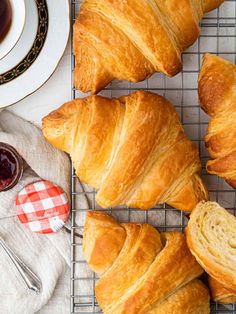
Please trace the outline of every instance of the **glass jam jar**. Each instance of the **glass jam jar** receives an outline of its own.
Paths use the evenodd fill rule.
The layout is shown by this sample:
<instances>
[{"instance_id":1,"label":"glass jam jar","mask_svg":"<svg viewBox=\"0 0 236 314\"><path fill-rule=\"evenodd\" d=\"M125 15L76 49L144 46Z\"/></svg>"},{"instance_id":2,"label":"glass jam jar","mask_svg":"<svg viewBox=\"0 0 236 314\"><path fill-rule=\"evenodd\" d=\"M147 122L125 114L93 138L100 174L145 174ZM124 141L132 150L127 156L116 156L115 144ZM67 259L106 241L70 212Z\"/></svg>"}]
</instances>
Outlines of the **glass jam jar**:
<instances>
[{"instance_id":1,"label":"glass jam jar","mask_svg":"<svg viewBox=\"0 0 236 314\"><path fill-rule=\"evenodd\" d=\"M23 172L23 159L13 147L7 144L3 143L0 142L0 192L5 191L6 191L12 188L18 183L22 176Z\"/></svg>"}]
</instances>

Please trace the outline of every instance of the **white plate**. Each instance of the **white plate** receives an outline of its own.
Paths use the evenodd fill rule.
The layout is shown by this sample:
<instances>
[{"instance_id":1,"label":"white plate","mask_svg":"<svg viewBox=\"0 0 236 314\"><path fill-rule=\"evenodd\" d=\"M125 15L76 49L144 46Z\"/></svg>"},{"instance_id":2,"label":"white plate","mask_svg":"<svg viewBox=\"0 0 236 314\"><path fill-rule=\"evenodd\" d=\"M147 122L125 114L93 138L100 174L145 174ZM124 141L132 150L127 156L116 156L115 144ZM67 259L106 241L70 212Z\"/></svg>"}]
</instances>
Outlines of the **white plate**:
<instances>
[{"instance_id":1,"label":"white plate","mask_svg":"<svg viewBox=\"0 0 236 314\"><path fill-rule=\"evenodd\" d=\"M67 44L70 31L70 13L68 0L26 0L26 23L21 38L11 52L4 58L0 62L0 108L6 107L19 101L32 93L43 85L54 72L65 50Z\"/></svg>"}]
</instances>

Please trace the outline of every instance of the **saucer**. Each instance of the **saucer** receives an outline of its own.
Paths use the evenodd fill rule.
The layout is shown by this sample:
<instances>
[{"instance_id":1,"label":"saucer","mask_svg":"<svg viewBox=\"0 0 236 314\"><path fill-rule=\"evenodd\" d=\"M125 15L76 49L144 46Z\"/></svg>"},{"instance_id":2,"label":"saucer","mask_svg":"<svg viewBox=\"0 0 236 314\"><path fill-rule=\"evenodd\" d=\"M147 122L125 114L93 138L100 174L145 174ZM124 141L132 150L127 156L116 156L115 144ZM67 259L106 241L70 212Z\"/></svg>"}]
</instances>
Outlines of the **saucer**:
<instances>
[{"instance_id":1,"label":"saucer","mask_svg":"<svg viewBox=\"0 0 236 314\"><path fill-rule=\"evenodd\" d=\"M55 70L65 50L68 41L70 30L70 18L69 1L65 0L25 0L26 12L26 18L24 30L18 42L9 54L0 60L0 108L6 107L19 101L31 94L38 89L48 80Z\"/></svg>"}]
</instances>

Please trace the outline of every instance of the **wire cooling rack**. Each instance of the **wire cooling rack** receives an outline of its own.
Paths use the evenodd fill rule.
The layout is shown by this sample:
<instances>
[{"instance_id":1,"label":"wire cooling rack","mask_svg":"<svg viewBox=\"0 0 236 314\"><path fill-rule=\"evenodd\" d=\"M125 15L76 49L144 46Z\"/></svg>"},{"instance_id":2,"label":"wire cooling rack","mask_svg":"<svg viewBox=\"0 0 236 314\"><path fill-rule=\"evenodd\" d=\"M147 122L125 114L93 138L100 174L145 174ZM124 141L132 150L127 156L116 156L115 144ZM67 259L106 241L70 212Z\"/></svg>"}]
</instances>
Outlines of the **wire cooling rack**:
<instances>
[{"instance_id":1,"label":"wire cooling rack","mask_svg":"<svg viewBox=\"0 0 236 314\"><path fill-rule=\"evenodd\" d=\"M204 144L204 138L208 122L208 116L199 108L197 89L197 79L201 64L202 57L205 52L213 53L223 57L236 64L236 0L226 0L224 4L218 9L205 16L201 24L201 35L196 43L183 54L183 71L172 79L160 74L156 74L144 82L134 84L132 83L115 81L99 94L110 97L117 97L128 94L136 89L144 89L163 95L175 105L185 129L186 134L198 146L203 167L203 177L209 189L210 199L218 202L235 215L236 201L236 192L232 189L222 180L215 176L207 174L205 167L206 161L209 157ZM84 184L81 191L79 182L72 169L72 224L71 247L71 313L101 313L94 294L94 289L97 278L87 265L83 257L81 238L77 237L76 232L83 233L84 220L87 208L82 208L86 197L89 203L89 209L101 209L95 201L96 192ZM117 218L120 222L135 221L151 223L161 231L183 231L186 225L187 220L183 213L163 204L147 211L119 207L115 209L103 210ZM215 303L211 303L211 313L236 313L236 304L224 306ZM73 25L82 1L76 0L71 0L71 20ZM84 97L72 85L72 98ZM72 76L75 62L73 54L72 55Z\"/></svg>"}]
</instances>

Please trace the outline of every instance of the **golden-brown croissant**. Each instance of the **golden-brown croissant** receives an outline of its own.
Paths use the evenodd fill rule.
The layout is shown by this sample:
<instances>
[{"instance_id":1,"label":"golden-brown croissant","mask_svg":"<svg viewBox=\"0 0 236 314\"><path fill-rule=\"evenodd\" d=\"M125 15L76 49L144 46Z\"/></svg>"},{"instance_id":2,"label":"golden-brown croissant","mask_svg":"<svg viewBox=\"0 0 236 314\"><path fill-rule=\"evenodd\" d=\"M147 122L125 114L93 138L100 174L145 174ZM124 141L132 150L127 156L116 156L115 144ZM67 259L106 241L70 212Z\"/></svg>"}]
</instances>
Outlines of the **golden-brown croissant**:
<instances>
[{"instance_id":1,"label":"golden-brown croissant","mask_svg":"<svg viewBox=\"0 0 236 314\"><path fill-rule=\"evenodd\" d=\"M236 66L229 62L217 56L206 54L204 57L203 63L199 78L199 96L202 107L211 117L205 139L207 149L214 160L207 161L207 171L212 174L215 174L226 179L229 184L236 189L236 106Z\"/></svg>"},{"instance_id":2,"label":"golden-brown croissant","mask_svg":"<svg viewBox=\"0 0 236 314\"><path fill-rule=\"evenodd\" d=\"M213 299L222 303L229 303L235 301L236 297L236 217L227 212L227 211L214 202L200 202L197 206L191 213L189 222L186 231L188 247L199 263L211 277L209 281L212 292Z\"/></svg>"},{"instance_id":3,"label":"golden-brown croissant","mask_svg":"<svg viewBox=\"0 0 236 314\"><path fill-rule=\"evenodd\" d=\"M87 215L84 229L83 250L85 257L90 267L101 276L96 284L95 292L98 303L105 314L139 314L143 313L150 314L210 314L209 303L209 291L197 278L204 272L188 249L184 235L177 232L167 232L160 235L158 231L148 224L133 223L119 224L110 216L102 212L89 211Z\"/></svg>"},{"instance_id":4,"label":"golden-brown croissant","mask_svg":"<svg viewBox=\"0 0 236 314\"><path fill-rule=\"evenodd\" d=\"M236 302L236 294L235 294L231 291L230 291L221 284L223 283L218 282L218 281L211 277L209 277L209 286L211 291L211 295L213 300L219 303L226 304L228 304Z\"/></svg>"},{"instance_id":5,"label":"golden-brown croissant","mask_svg":"<svg viewBox=\"0 0 236 314\"><path fill-rule=\"evenodd\" d=\"M97 196L97 202L105 208L126 204L134 208L148 209L157 204L167 203L172 206L184 210L192 210L199 201L207 198L207 191L198 173L201 169L198 151L191 141L186 137L174 107L161 96L143 91L139 91L128 96L118 99L109 99L98 96L91 96L84 99L78 99L66 104L43 119L43 133L47 140L56 147L70 154L77 174L82 181L99 190Z\"/></svg>"},{"instance_id":6,"label":"golden-brown croissant","mask_svg":"<svg viewBox=\"0 0 236 314\"><path fill-rule=\"evenodd\" d=\"M95 93L102 89L115 78L135 82L143 80L155 72L162 72L170 76L177 74L182 69L181 53L195 42L199 35L200 31L199 25L204 13L216 8L225 0L103 0L85 0L82 5L77 19L74 26L73 46L76 59L76 65L74 75L74 86L84 92L90 91Z\"/></svg>"}]
</instances>

